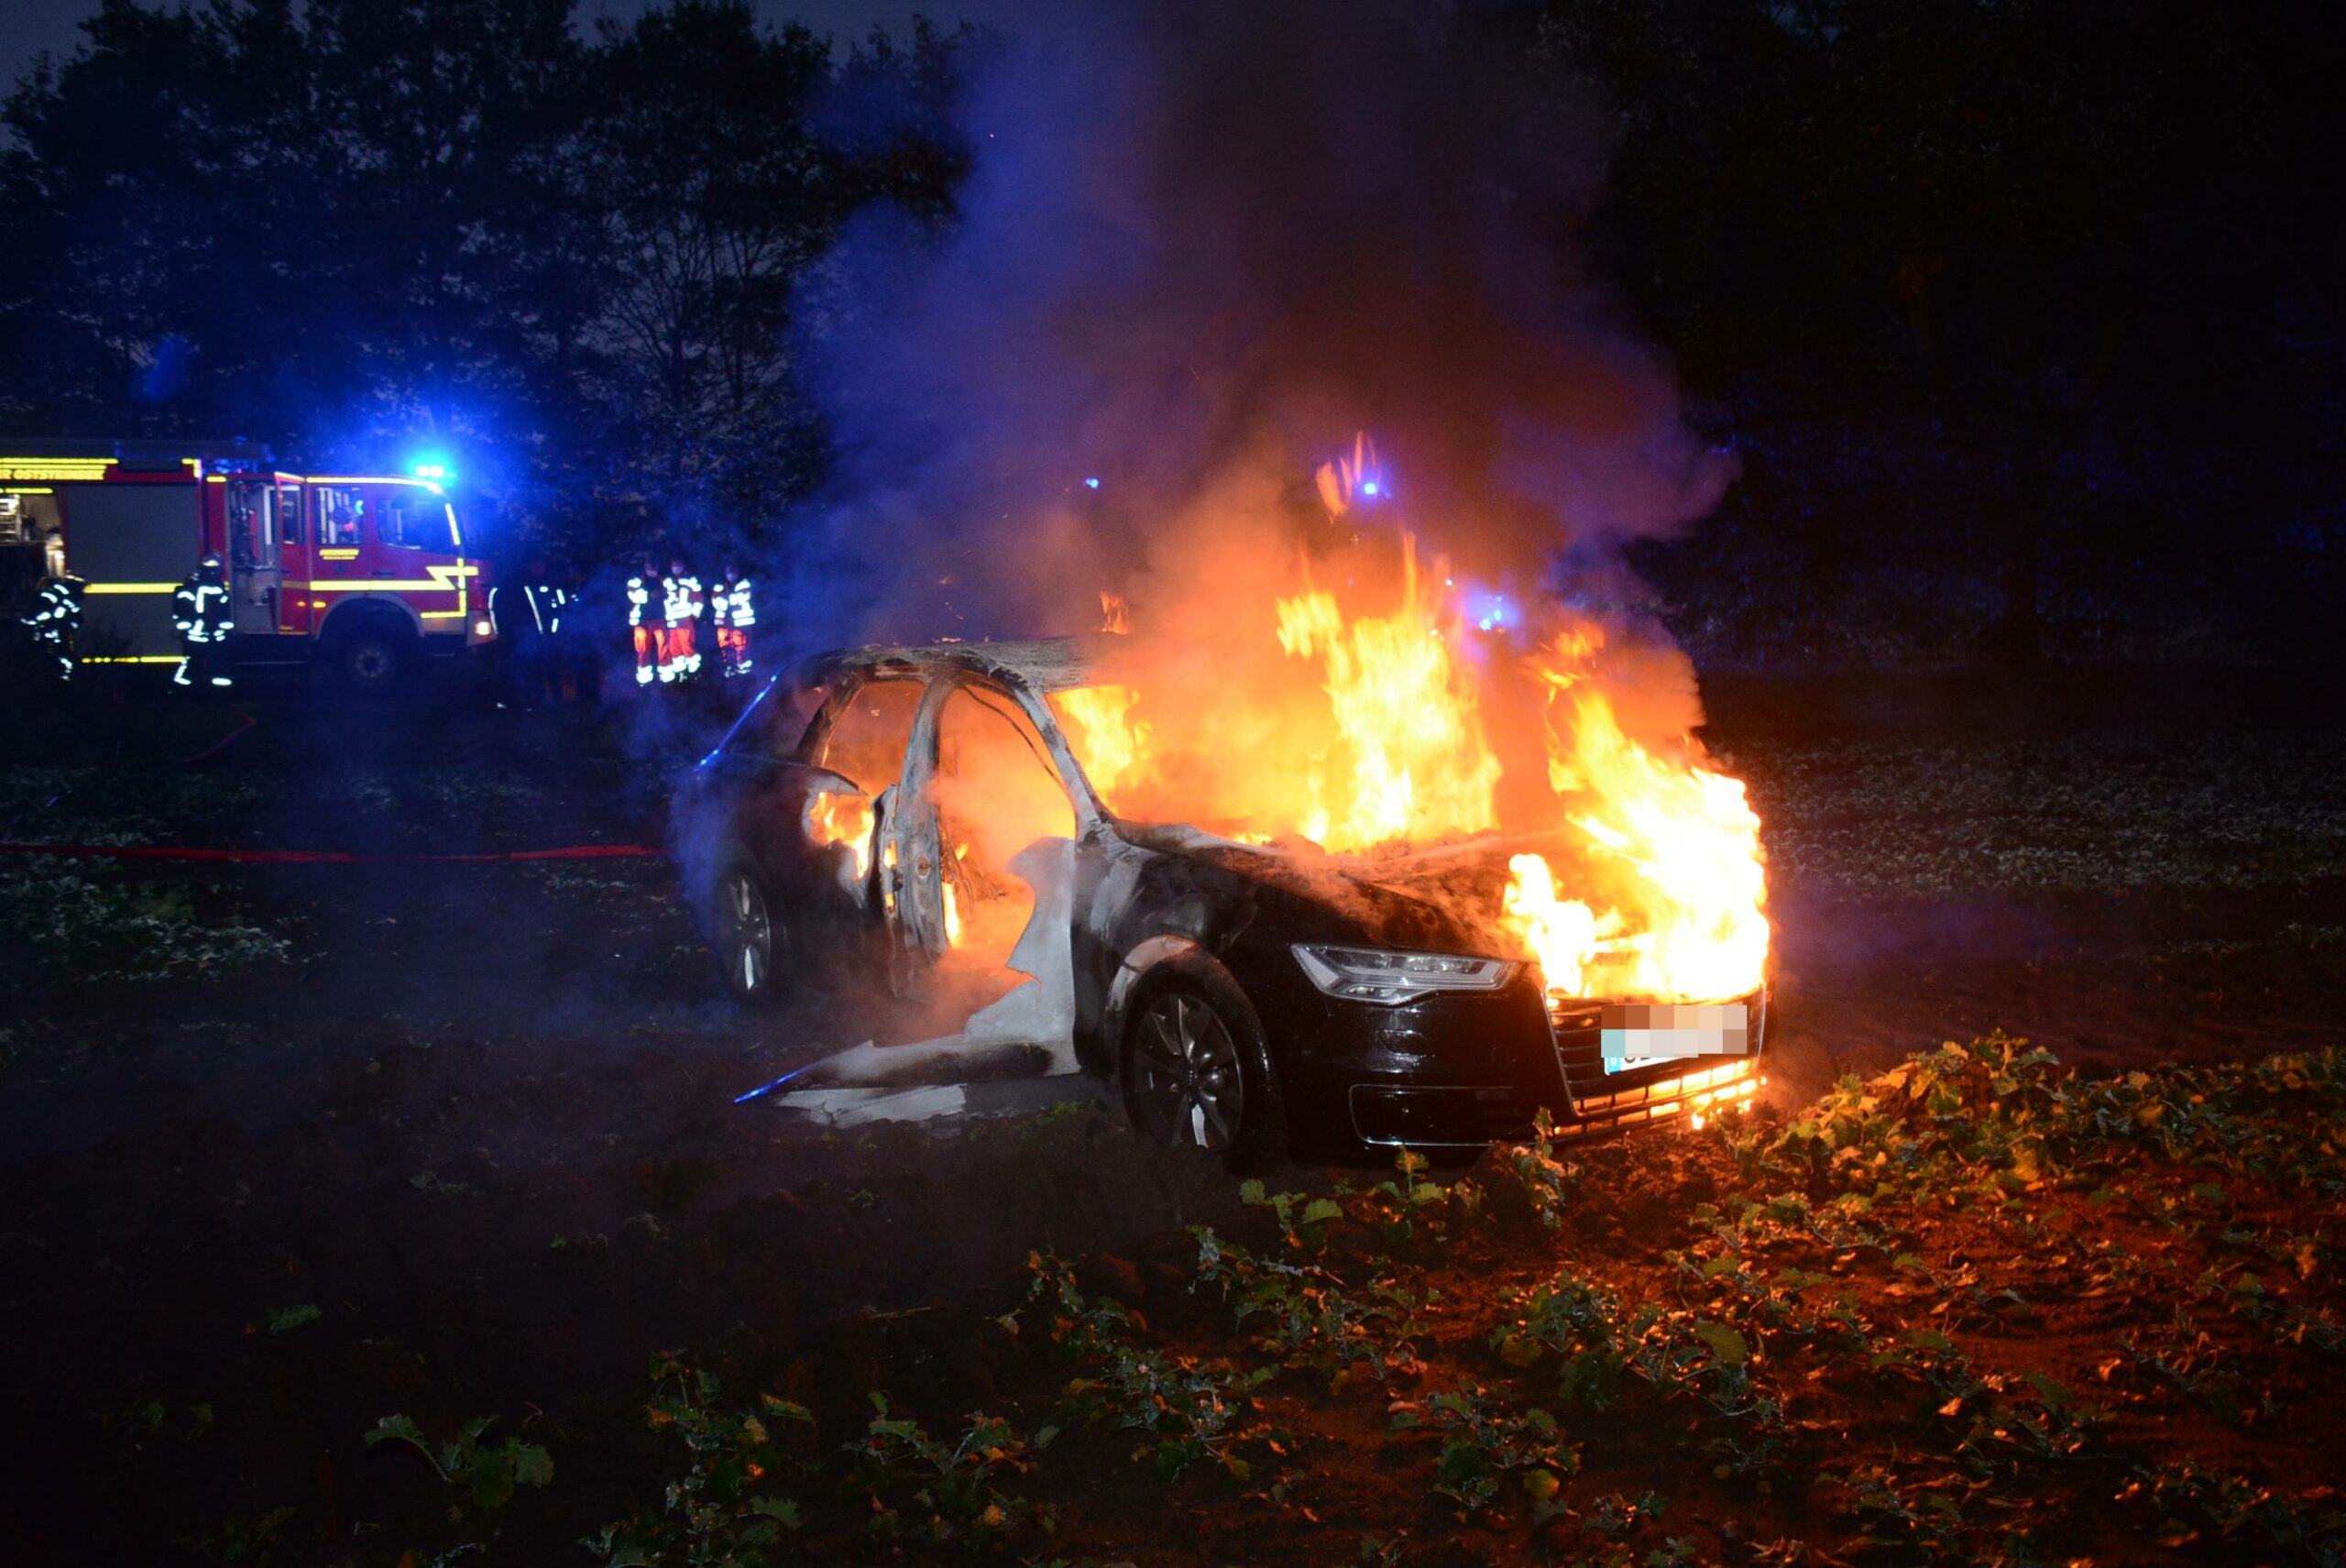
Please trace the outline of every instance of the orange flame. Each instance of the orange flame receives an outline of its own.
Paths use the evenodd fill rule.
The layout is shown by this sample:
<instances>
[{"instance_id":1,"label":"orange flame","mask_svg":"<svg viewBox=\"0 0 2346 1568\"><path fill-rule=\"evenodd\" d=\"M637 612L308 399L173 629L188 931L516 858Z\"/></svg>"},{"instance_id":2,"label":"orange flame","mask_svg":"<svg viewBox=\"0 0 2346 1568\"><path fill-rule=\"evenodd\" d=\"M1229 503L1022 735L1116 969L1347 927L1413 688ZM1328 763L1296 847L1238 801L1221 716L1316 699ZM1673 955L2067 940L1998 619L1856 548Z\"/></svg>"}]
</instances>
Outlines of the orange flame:
<instances>
[{"instance_id":1,"label":"orange flame","mask_svg":"<svg viewBox=\"0 0 2346 1568\"><path fill-rule=\"evenodd\" d=\"M1570 996L1582 993L1584 969L1599 953L1598 917L1584 902L1560 899L1550 867L1541 856L1524 852L1509 859L1511 879L1503 895L1501 928L1514 934L1540 965L1547 990L1555 994Z\"/></svg>"},{"instance_id":2,"label":"orange flame","mask_svg":"<svg viewBox=\"0 0 2346 1568\"><path fill-rule=\"evenodd\" d=\"M846 844L851 851L856 880L860 882L869 875L872 839L875 823L873 806L867 796L833 790L817 793L809 797L806 817L806 831L815 845Z\"/></svg>"},{"instance_id":3,"label":"orange flame","mask_svg":"<svg viewBox=\"0 0 2346 1568\"><path fill-rule=\"evenodd\" d=\"M1400 608L1391 616L1345 619L1333 595L1315 588L1277 603L1279 641L1289 656L1321 659L1338 740L1310 762L1304 780L1310 803L1299 827L1304 836L1333 850L1364 849L1398 839L1424 841L1490 829L1497 825L1494 792L1501 768L1484 740L1472 678L1454 657L1433 600L1420 591L1413 538L1403 535L1404 572Z\"/></svg>"},{"instance_id":4,"label":"orange flame","mask_svg":"<svg viewBox=\"0 0 2346 1568\"><path fill-rule=\"evenodd\" d=\"M1594 880L1615 894L1601 916L1583 904L1559 905L1547 862L1539 855L1517 855L1503 904L1502 925L1540 960L1550 991L1562 995L1589 994L1592 973L1603 993L1711 1001L1755 989L1763 976L1770 942L1760 824L1740 782L1689 761L1666 762L1624 734L1608 697L1588 681L1587 664L1603 640L1582 630L1560 638L1532 666L1548 688L1549 783L1562 800L1581 806L1569 819L1585 836Z\"/></svg>"},{"instance_id":5,"label":"orange flame","mask_svg":"<svg viewBox=\"0 0 2346 1568\"><path fill-rule=\"evenodd\" d=\"M1149 723L1132 717L1140 694L1132 686L1105 685L1056 693L1048 699L1088 776L1102 795L1109 795L1138 776L1146 765L1151 730Z\"/></svg>"},{"instance_id":6,"label":"orange flame","mask_svg":"<svg viewBox=\"0 0 2346 1568\"><path fill-rule=\"evenodd\" d=\"M1239 630L1216 669L1244 668L1246 685L1204 696L1146 681L1059 692L1049 698L1075 754L1103 799L1135 819L1197 822L1238 842L1263 845L1301 837L1337 855L1427 849L1499 831L1540 836L1540 853L1516 849L1489 915L1490 951L1536 958L1551 995L1716 1003L1745 995L1763 981L1770 943L1760 825L1740 783L1715 770L1696 740L1625 724L1613 696L1639 651L1607 663L1605 625L1567 616L1530 661L1495 658L1506 642L1470 631L1451 594L1447 562L1420 576L1413 536L1401 534L1398 593L1379 606L1362 606L1363 584L1395 581L1376 556L1390 536L1366 532L1310 545L1295 587L1249 600L1243 582L1203 576L1217 596L1210 607L1188 606L1193 626L1209 638ZM1338 518L1368 496L1377 457L1365 436L1317 475L1321 501ZM1500 787L1507 767L1540 773L1532 714L1544 715L1546 792L1522 778ZM1102 596L1112 629L1126 623L1122 600ZM1315 579L1309 554L1344 564ZM1255 639L1255 624L1275 633L1282 659ZM1162 672L1176 683L1204 663L1195 661Z\"/></svg>"}]
</instances>

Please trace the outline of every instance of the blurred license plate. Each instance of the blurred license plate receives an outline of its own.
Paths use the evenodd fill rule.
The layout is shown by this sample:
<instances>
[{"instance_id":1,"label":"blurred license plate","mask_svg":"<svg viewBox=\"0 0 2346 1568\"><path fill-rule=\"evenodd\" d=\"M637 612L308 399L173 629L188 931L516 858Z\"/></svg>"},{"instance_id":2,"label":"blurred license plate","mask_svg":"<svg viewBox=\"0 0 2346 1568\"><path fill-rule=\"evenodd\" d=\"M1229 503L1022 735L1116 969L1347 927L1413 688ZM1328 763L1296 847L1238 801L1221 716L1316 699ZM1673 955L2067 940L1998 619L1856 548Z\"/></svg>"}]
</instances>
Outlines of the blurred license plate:
<instances>
[{"instance_id":1,"label":"blurred license plate","mask_svg":"<svg viewBox=\"0 0 2346 1568\"><path fill-rule=\"evenodd\" d=\"M1748 1008L1741 1003L1726 1004L1613 1004L1602 1008L1600 1047L1604 1071L1617 1072L1656 1061L1714 1056L1739 1057L1749 1054Z\"/></svg>"}]
</instances>

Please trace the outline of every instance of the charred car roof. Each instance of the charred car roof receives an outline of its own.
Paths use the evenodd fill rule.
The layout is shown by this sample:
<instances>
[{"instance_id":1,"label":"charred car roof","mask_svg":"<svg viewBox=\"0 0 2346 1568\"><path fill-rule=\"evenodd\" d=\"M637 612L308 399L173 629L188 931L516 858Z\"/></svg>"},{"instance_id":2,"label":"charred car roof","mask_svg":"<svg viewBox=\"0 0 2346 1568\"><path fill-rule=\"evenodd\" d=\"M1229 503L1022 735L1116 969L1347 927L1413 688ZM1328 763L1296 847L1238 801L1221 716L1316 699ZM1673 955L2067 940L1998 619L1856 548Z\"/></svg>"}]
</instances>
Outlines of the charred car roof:
<instances>
[{"instance_id":1,"label":"charred car roof","mask_svg":"<svg viewBox=\"0 0 2346 1568\"><path fill-rule=\"evenodd\" d=\"M1132 640L1121 634L1102 632L1077 636L999 642L942 642L920 645L865 645L816 655L802 665L802 680L821 685L848 674L895 674L925 676L957 670L1000 681L1016 682L1047 695L1116 680L1134 662Z\"/></svg>"}]
</instances>

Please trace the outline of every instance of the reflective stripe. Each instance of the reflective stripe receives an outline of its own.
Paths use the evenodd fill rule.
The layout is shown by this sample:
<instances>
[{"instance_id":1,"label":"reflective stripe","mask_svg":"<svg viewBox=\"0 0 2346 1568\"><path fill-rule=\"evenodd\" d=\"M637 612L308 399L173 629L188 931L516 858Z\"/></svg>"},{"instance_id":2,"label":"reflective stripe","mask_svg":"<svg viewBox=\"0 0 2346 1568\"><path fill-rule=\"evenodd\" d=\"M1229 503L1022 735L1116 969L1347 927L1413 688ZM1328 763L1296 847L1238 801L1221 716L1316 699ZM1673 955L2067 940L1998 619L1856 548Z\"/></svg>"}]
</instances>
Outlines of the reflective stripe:
<instances>
[{"instance_id":1,"label":"reflective stripe","mask_svg":"<svg viewBox=\"0 0 2346 1568\"><path fill-rule=\"evenodd\" d=\"M313 580L291 586L312 592L339 591L378 591L408 592L445 590L462 593L464 589L462 579L477 576L480 568L466 564L451 566L429 566L424 569L432 575L426 578L382 578Z\"/></svg>"}]
</instances>

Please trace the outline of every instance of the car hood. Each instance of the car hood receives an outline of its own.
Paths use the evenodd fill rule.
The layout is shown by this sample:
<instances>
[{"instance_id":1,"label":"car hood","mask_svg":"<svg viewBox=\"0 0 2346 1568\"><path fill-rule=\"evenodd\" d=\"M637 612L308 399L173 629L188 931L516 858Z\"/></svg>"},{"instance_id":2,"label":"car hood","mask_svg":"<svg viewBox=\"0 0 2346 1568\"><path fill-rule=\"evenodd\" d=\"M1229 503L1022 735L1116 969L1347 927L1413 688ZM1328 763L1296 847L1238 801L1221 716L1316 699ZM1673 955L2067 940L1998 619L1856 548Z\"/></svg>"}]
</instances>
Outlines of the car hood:
<instances>
[{"instance_id":1,"label":"car hood","mask_svg":"<svg viewBox=\"0 0 2346 1568\"><path fill-rule=\"evenodd\" d=\"M1297 931L1298 938L1352 941L1392 948L1504 958L1521 957L1499 934L1496 925L1511 855L1533 845L1533 840L1490 837L1410 855L1335 855L1301 841L1260 846L1236 842L1193 827L1119 824L1118 835L1137 846L1207 867L1308 907L1329 931Z\"/></svg>"}]
</instances>

